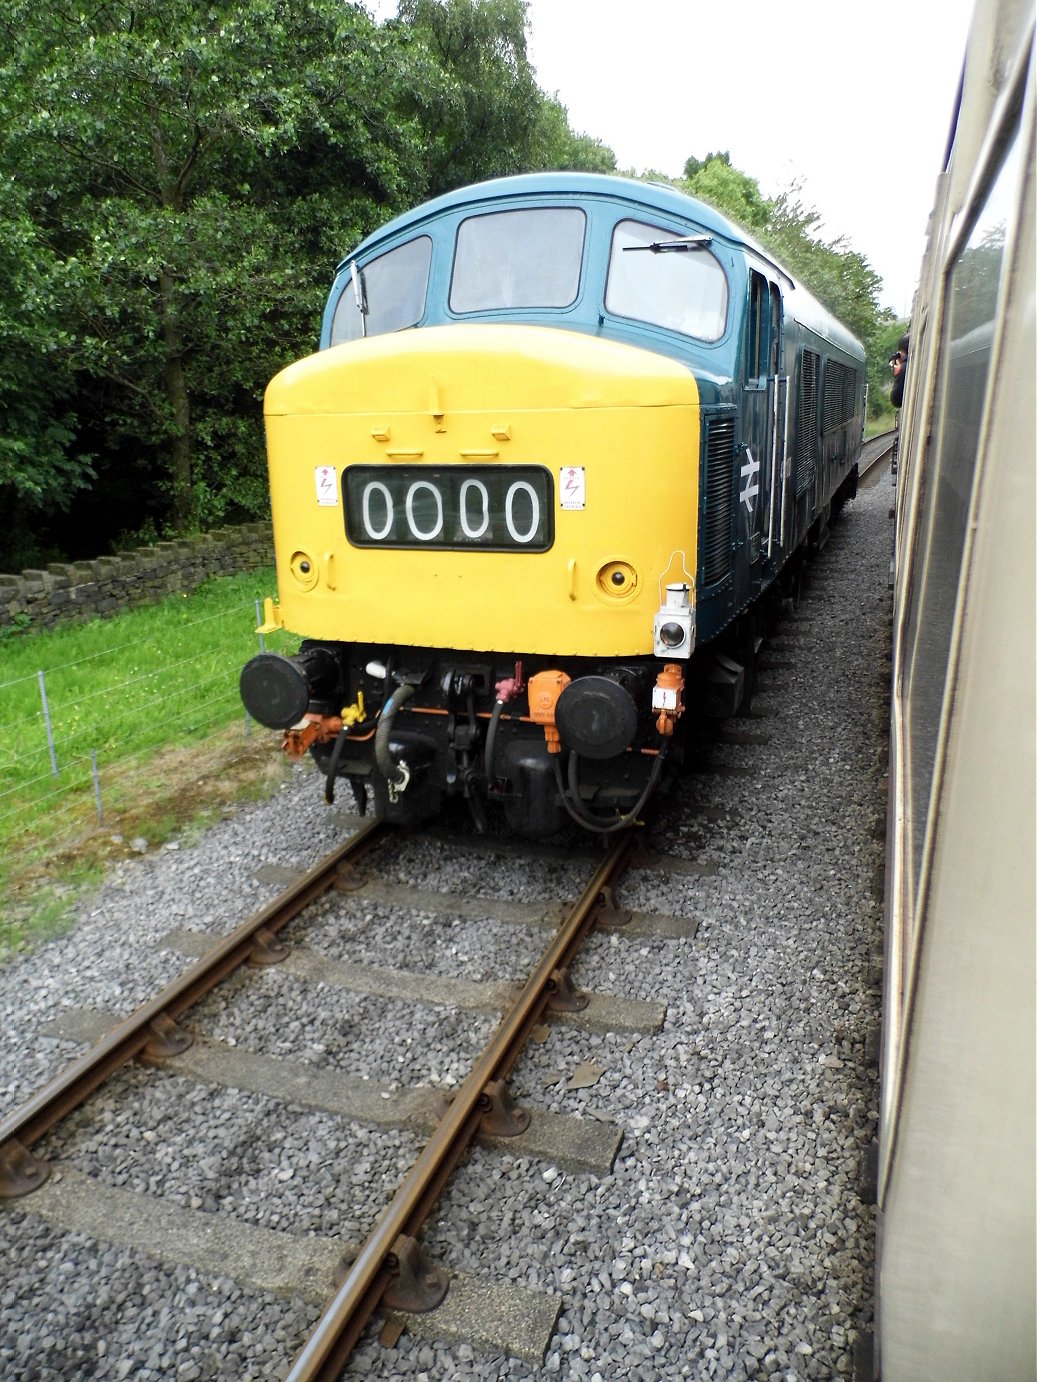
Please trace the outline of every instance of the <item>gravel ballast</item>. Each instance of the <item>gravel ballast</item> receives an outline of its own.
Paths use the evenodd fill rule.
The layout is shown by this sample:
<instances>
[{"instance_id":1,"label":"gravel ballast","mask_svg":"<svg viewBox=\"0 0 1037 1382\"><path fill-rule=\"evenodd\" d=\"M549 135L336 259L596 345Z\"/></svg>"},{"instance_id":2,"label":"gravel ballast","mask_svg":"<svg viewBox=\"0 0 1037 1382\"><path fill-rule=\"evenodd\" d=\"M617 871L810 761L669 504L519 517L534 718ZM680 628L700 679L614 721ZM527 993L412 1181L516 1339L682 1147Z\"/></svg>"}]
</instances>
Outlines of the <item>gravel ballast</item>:
<instances>
[{"instance_id":1,"label":"gravel ballast","mask_svg":"<svg viewBox=\"0 0 1037 1382\"><path fill-rule=\"evenodd\" d=\"M890 483L884 478L849 505L817 560L801 605L769 642L752 719L732 722L731 740L709 746L703 769L684 774L653 831L660 851L715 867L701 875L641 869L626 876L621 903L636 910L699 919L694 939L648 939L593 933L576 963L575 980L589 990L667 1004L661 1033L604 1035L556 1024L522 1056L511 1084L532 1108L611 1121L626 1131L612 1174L599 1176L502 1150L476 1147L451 1182L423 1238L431 1257L452 1269L557 1296L562 1312L542 1367L460 1343L403 1336L388 1349L368 1330L349 1374L384 1379L790 1379L850 1377L870 1326L874 1215L858 1194L858 1170L876 1130L877 1084L864 1050L878 1018L875 959L880 943L889 624ZM352 1240L362 1233L421 1145L410 1131L363 1127L252 1093L196 1085L168 1069L127 1071L40 1146L43 1153L102 1181L266 1228ZM67 1007L88 1007L122 1017L190 962L158 942L173 929L225 934L279 891L269 867L308 868L341 840L348 817L323 805L320 780L304 765L270 801L246 806L199 839L122 864L81 907L73 931L0 969L0 1113L8 1113L83 1048L40 1032ZM283 1377L315 1316L313 1307L74 1233L63 1234L33 1213L31 1196L0 1211L0 1376L18 1379ZM189 1018L212 1036L251 1050L365 1076L389 1089L418 1082L455 1086L495 1022L483 1015L355 995L273 970L234 980ZM491 981L524 978L545 938L540 929L372 904L360 892L325 897L289 931L293 943L360 963ZM530 863L421 836L386 854L385 879L418 887L545 903L577 894L594 867L583 856ZM191 1132L201 1107L207 1115L204 1145ZM142 1103L152 1126L146 1135L136 1125Z\"/></svg>"}]
</instances>

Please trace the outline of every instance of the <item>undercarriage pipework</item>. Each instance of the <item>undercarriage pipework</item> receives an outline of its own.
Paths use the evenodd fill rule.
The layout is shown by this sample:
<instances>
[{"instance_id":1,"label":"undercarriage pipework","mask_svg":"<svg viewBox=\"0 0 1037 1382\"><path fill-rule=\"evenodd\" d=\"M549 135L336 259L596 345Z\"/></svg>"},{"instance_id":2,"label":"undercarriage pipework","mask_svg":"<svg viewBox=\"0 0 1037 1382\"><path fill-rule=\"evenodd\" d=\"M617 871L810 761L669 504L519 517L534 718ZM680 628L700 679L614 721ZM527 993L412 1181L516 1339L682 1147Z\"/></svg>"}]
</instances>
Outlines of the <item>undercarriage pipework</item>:
<instances>
[{"instance_id":1,"label":"undercarriage pipework","mask_svg":"<svg viewBox=\"0 0 1037 1382\"><path fill-rule=\"evenodd\" d=\"M584 828L608 834L634 821L658 782L683 708L684 666L648 658L605 664L569 658L564 669L533 661L474 654L465 656L432 649L393 649L305 642L294 658L265 652L250 660L241 674L241 693L247 709L258 722L283 731L285 752L295 758L309 751L326 777L326 798L333 801L337 782L347 780L362 814L370 805L380 818L409 825L436 817L449 798L465 799L477 825L485 828L490 810L501 809L510 829L532 838L552 835L569 817Z\"/></svg>"}]
</instances>

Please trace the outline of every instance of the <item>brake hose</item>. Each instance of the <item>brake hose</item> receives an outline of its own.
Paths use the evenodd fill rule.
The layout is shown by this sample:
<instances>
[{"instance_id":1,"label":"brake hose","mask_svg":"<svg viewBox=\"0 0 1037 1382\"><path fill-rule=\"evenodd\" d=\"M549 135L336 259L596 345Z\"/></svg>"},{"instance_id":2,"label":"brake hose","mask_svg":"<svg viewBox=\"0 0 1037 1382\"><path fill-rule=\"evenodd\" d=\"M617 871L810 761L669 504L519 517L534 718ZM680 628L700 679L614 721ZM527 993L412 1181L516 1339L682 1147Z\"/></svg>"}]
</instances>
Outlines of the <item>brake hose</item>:
<instances>
[{"instance_id":1,"label":"brake hose","mask_svg":"<svg viewBox=\"0 0 1037 1382\"><path fill-rule=\"evenodd\" d=\"M572 819L585 828L601 834L611 834L634 824L658 781L666 755L665 746L657 756L647 784L640 798L630 812L607 823L584 812L581 806L577 805L580 799L577 772L577 753L569 753L569 787L567 791L563 783L559 755L553 755L555 779L562 804ZM570 792L575 800L570 801Z\"/></svg>"},{"instance_id":2,"label":"brake hose","mask_svg":"<svg viewBox=\"0 0 1037 1382\"><path fill-rule=\"evenodd\" d=\"M349 727L344 724L336 737L326 773L324 799L328 805L334 804L335 795L334 788L334 781L341 756L346 740L349 735Z\"/></svg>"},{"instance_id":3,"label":"brake hose","mask_svg":"<svg viewBox=\"0 0 1037 1382\"><path fill-rule=\"evenodd\" d=\"M499 724L506 702L498 697L495 701L486 735L484 755L484 766L488 790L492 791L494 779L494 766L496 739Z\"/></svg>"},{"instance_id":4,"label":"brake hose","mask_svg":"<svg viewBox=\"0 0 1037 1382\"><path fill-rule=\"evenodd\" d=\"M393 759L389 747L390 737L396 714L402 705L414 695L414 686L409 683L402 683L391 695L382 712L375 738L375 758L378 769L389 784L397 786L406 781L407 776Z\"/></svg>"},{"instance_id":5,"label":"brake hose","mask_svg":"<svg viewBox=\"0 0 1037 1382\"><path fill-rule=\"evenodd\" d=\"M334 780L337 775L338 766L346 742L349 737L360 737L359 732L365 730L368 736L372 731L366 727L372 722L366 721L350 725L344 724L336 737L330 757L326 777L324 798L326 803L330 805L334 804L335 795Z\"/></svg>"}]
</instances>

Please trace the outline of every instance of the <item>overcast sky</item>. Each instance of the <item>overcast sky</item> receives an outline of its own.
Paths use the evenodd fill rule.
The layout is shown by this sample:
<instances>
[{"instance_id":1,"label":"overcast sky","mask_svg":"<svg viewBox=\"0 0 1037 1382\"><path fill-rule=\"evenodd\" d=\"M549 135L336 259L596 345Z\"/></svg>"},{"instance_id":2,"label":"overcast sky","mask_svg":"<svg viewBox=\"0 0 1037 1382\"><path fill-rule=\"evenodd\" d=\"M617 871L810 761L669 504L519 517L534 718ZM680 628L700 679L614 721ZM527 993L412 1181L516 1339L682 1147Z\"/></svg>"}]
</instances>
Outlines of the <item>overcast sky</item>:
<instances>
[{"instance_id":1,"label":"overcast sky","mask_svg":"<svg viewBox=\"0 0 1037 1382\"><path fill-rule=\"evenodd\" d=\"M687 157L727 149L733 163L772 196L799 180L802 200L823 214L825 238L844 237L884 279L879 302L907 316L925 242L926 226L943 157L974 0L900 0L897 4L845 3L833 0L528 0L530 27L529 55L541 88L562 101L574 130L600 139L615 151L620 168L679 175ZM394 0L367 0L378 17L395 12Z\"/></svg>"}]
</instances>

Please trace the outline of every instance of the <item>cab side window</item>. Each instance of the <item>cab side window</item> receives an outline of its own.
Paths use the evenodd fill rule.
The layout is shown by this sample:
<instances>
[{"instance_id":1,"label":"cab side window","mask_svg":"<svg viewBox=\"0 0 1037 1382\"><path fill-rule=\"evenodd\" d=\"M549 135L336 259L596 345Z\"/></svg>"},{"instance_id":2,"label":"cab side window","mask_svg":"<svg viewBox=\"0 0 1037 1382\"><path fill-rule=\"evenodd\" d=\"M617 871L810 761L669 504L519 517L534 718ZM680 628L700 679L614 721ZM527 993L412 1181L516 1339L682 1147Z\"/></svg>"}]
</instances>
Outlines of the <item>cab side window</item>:
<instances>
[{"instance_id":1,"label":"cab side window","mask_svg":"<svg viewBox=\"0 0 1037 1382\"><path fill-rule=\"evenodd\" d=\"M428 236L420 236L376 258L357 271L341 293L332 319L330 345L416 326L424 314L431 259L432 242Z\"/></svg>"},{"instance_id":2,"label":"cab side window","mask_svg":"<svg viewBox=\"0 0 1037 1382\"><path fill-rule=\"evenodd\" d=\"M757 271L750 270L750 306L748 324L746 376L750 383L780 374L781 318L781 300L779 290Z\"/></svg>"}]
</instances>

